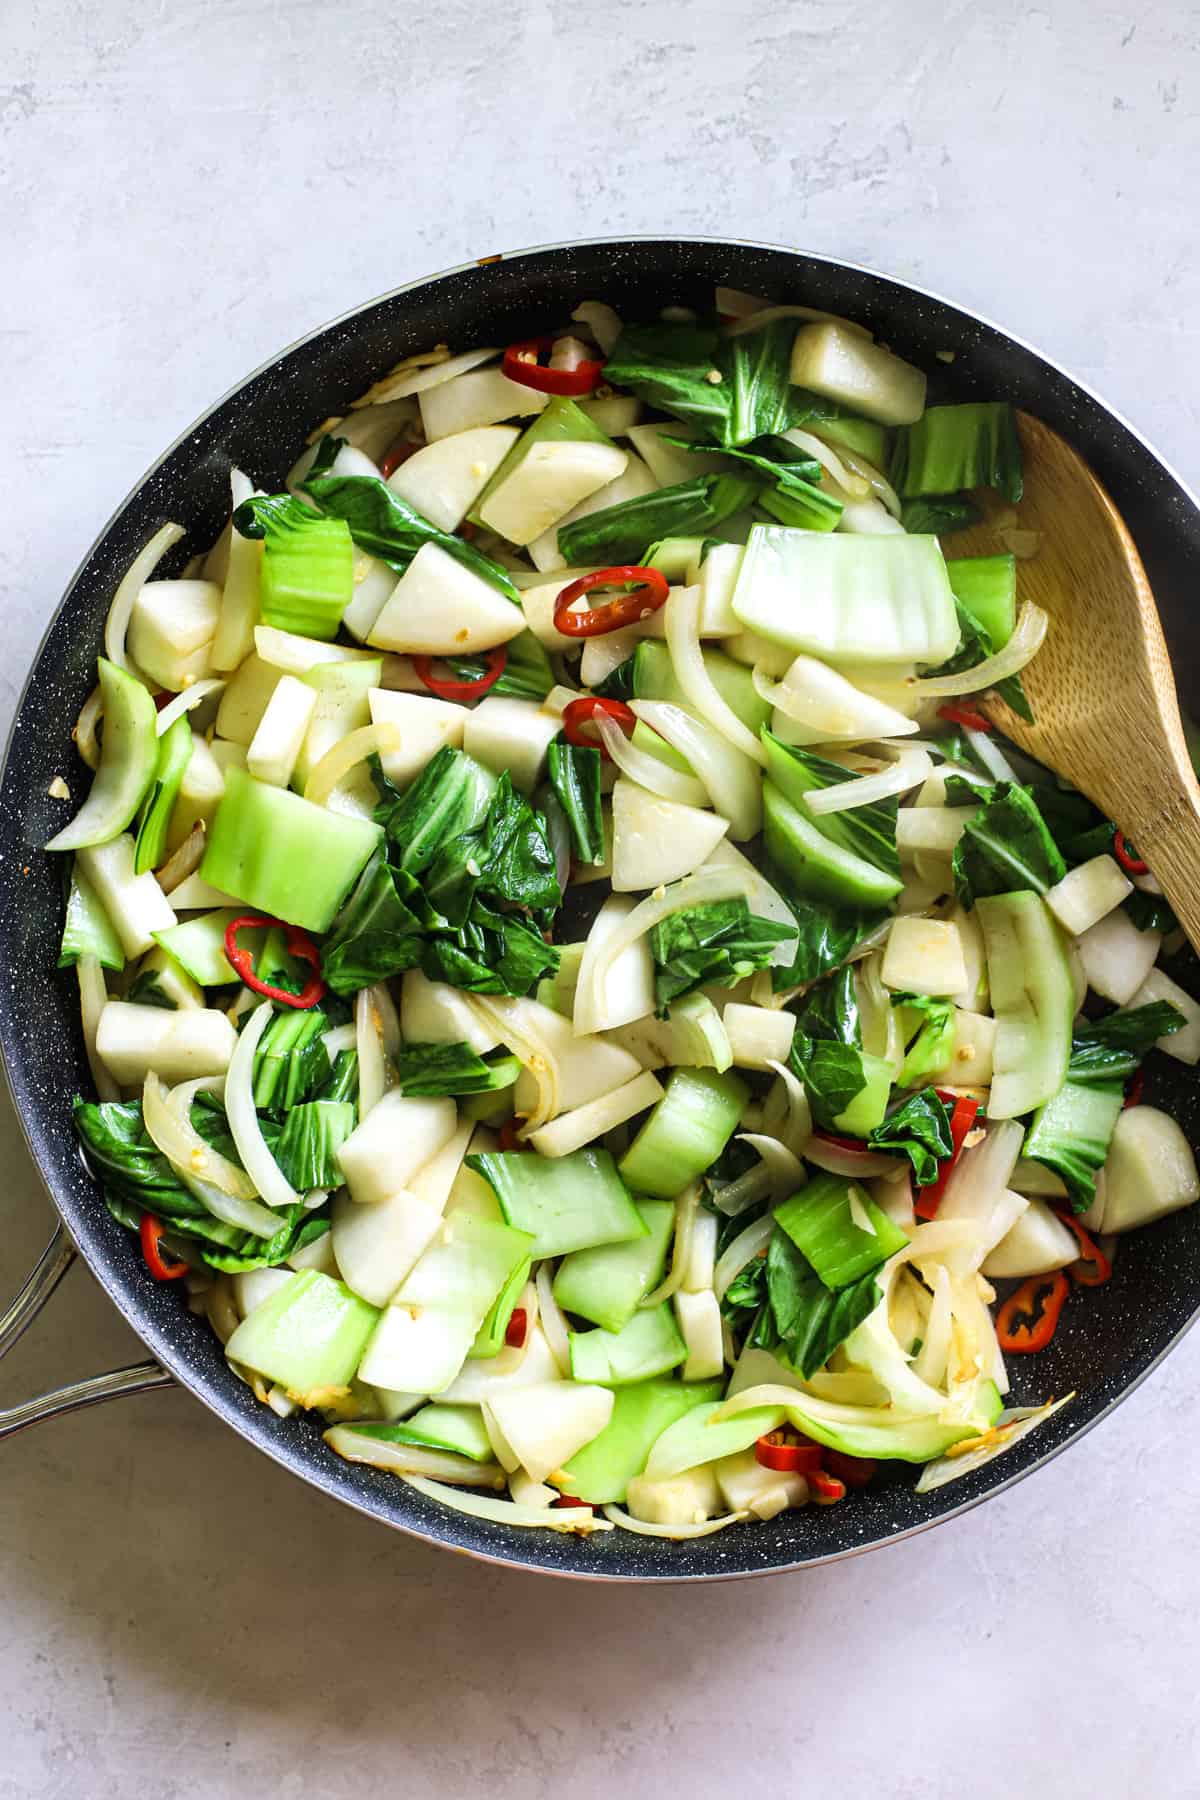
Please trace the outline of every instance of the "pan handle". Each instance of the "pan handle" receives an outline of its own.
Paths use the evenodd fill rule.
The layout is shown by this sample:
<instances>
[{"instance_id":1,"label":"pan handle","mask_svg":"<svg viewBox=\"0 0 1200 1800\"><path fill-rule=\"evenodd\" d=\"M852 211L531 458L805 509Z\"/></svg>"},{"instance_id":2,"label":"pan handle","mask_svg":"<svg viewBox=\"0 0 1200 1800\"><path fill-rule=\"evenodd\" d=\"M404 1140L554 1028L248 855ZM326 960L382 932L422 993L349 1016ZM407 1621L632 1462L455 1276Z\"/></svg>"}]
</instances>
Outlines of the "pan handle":
<instances>
[{"instance_id":1,"label":"pan handle","mask_svg":"<svg viewBox=\"0 0 1200 1800\"><path fill-rule=\"evenodd\" d=\"M172 1377L155 1362L147 1362L78 1381L10 1408L0 1408L0 1440L42 1420L114 1398L172 1384ZM0 1318L0 1358L5 1357L49 1298L75 1259L76 1252L63 1225L59 1221L46 1248L14 1302Z\"/></svg>"}]
</instances>

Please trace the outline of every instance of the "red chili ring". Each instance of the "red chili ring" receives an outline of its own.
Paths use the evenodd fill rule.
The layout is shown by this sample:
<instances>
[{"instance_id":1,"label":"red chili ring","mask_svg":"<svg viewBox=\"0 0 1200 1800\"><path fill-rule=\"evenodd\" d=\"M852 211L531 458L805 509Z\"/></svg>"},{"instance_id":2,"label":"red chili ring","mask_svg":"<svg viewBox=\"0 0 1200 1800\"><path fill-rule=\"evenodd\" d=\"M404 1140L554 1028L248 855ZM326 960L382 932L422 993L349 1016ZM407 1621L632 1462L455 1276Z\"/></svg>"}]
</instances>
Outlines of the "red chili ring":
<instances>
[{"instance_id":1,"label":"red chili ring","mask_svg":"<svg viewBox=\"0 0 1200 1800\"><path fill-rule=\"evenodd\" d=\"M265 915L244 915L233 920L227 925L224 936L225 956L240 980L254 992L279 1004L298 1010L308 1010L317 1004L327 989L321 971L320 954L315 944L302 929ZM285 934L285 945L290 955L309 964L314 971L299 995L260 980L254 972L251 953L237 945L237 936L240 930L261 927L270 928L279 927Z\"/></svg>"},{"instance_id":2,"label":"red chili ring","mask_svg":"<svg viewBox=\"0 0 1200 1800\"><path fill-rule=\"evenodd\" d=\"M562 397L578 397L592 392L600 383L604 366L603 361L584 361L571 370L543 367L538 360L539 356L550 352L556 339L551 336L543 336L512 344L505 350L502 363L502 373L509 379L536 391Z\"/></svg>"},{"instance_id":3,"label":"red chili ring","mask_svg":"<svg viewBox=\"0 0 1200 1800\"><path fill-rule=\"evenodd\" d=\"M1141 1103L1145 1082L1144 1071L1139 1067L1132 1075L1123 1104L1123 1110L1137 1105Z\"/></svg>"},{"instance_id":4,"label":"red chili ring","mask_svg":"<svg viewBox=\"0 0 1200 1800\"><path fill-rule=\"evenodd\" d=\"M562 714L564 734L568 743L576 747L597 749L605 760L612 760L609 751L602 741L585 734L583 727L599 714L611 718L627 736L631 734L637 722L632 709L623 702L605 697L588 695L568 703Z\"/></svg>"},{"instance_id":5,"label":"red chili ring","mask_svg":"<svg viewBox=\"0 0 1200 1800\"><path fill-rule=\"evenodd\" d=\"M504 672L508 658L508 646L500 646L486 652L487 670L484 675L469 681L441 678L432 673L434 661L445 659L424 655L412 655L411 660L414 672L430 692L447 701L465 702L481 698L494 686Z\"/></svg>"},{"instance_id":6,"label":"red chili ring","mask_svg":"<svg viewBox=\"0 0 1200 1800\"><path fill-rule=\"evenodd\" d=\"M557 596L553 617L554 628L563 635L574 639L595 637L642 622L665 604L669 594L669 583L661 570L639 565L622 565L605 568L579 578L563 588ZM636 584L634 590L598 607L579 612L571 612L574 602L598 587Z\"/></svg>"},{"instance_id":7,"label":"red chili ring","mask_svg":"<svg viewBox=\"0 0 1200 1800\"><path fill-rule=\"evenodd\" d=\"M1114 830L1113 851L1117 861L1127 874L1142 876L1150 873L1148 864L1136 855L1125 836L1120 830Z\"/></svg>"},{"instance_id":8,"label":"red chili ring","mask_svg":"<svg viewBox=\"0 0 1200 1800\"><path fill-rule=\"evenodd\" d=\"M399 439L389 447L380 463L380 474L386 482L397 468L409 459L421 446L404 439Z\"/></svg>"},{"instance_id":9,"label":"red chili ring","mask_svg":"<svg viewBox=\"0 0 1200 1800\"><path fill-rule=\"evenodd\" d=\"M990 734L994 729L991 721L977 709L967 704L955 704L947 703L937 708L937 716L949 722Z\"/></svg>"},{"instance_id":10,"label":"red chili ring","mask_svg":"<svg viewBox=\"0 0 1200 1800\"><path fill-rule=\"evenodd\" d=\"M165 1230L158 1218L149 1213L144 1213L140 1221L139 1234L144 1261L152 1276L158 1281L168 1281L181 1278L188 1273L189 1265L182 1261L168 1263L163 1260L158 1247Z\"/></svg>"},{"instance_id":11,"label":"red chili ring","mask_svg":"<svg viewBox=\"0 0 1200 1800\"><path fill-rule=\"evenodd\" d=\"M774 1472L801 1474L809 1477L820 1470L825 1453L821 1445L785 1439L779 1430L760 1436L754 1446L755 1458L759 1465Z\"/></svg>"}]
</instances>

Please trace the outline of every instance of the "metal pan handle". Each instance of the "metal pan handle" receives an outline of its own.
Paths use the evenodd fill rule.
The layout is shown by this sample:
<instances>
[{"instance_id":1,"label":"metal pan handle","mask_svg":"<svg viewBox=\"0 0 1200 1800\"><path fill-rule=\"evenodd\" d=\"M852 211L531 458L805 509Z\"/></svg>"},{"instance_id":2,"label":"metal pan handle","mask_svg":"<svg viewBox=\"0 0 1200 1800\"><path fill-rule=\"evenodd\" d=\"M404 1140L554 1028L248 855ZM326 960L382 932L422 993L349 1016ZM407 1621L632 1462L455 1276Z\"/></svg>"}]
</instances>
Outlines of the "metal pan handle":
<instances>
[{"instance_id":1,"label":"metal pan handle","mask_svg":"<svg viewBox=\"0 0 1200 1800\"><path fill-rule=\"evenodd\" d=\"M0 1408L0 1439L45 1419L120 1396L172 1384L173 1378L155 1362L150 1361L81 1380L9 1408ZM76 1252L61 1221L57 1224L46 1248L17 1297L0 1319L0 1360L10 1351L47 1301L75 1259Z\"/></svg>"}]
</instances>

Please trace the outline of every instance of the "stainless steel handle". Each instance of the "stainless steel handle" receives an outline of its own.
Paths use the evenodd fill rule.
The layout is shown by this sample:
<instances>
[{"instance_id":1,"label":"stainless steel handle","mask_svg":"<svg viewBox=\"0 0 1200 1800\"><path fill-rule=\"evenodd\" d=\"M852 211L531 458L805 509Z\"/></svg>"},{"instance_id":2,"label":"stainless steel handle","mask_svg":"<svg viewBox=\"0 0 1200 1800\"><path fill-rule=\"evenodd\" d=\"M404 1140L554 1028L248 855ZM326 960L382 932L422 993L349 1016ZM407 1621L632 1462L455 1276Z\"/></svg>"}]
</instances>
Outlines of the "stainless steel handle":
<instances>
[{"instance_id":1,"label":"stainless steel handle","mask_svg":"<svg viewBox=\"0 0 1200 1800\"><path fill-rule=\"evenodd\" d=\"M0 1439L53 1416L125 1395L172 1384L173 1378L155 1362L151 1361L80 1380L7 1409L0 1407ZM43 1254L14 1301L0 1319L0 1360L10 1351L50 1297L77 1255L63 1224L59 1220Z\"/></svg>"}]
</instances>

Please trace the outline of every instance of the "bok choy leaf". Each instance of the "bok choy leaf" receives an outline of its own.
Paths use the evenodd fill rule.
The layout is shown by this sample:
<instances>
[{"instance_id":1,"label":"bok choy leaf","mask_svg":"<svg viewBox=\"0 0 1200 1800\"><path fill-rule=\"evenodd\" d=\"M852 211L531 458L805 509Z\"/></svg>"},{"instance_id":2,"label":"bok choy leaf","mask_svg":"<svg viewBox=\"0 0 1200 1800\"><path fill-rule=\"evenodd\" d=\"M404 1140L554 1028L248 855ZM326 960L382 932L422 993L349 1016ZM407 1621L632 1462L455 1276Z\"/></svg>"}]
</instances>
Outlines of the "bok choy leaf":
<instances>
[{"instance_id":1,"label":"bok choy leaf","mask_svg":"<svg viewBox=\"0 0 1200 1800\"><path fill-rule=\"evenodd\" d=\"M548 770L549 780L569 827L572 851L576 862L594 866L604 861L604 842L601 797L601 758L599 750L587 746L573 745L561 736L552 741L548 749Z\"/></svg>"},{"instance_id":2,"label":"bok choy leaf","mask_svg":"<svg viewBox=\"0 0 1200 1800\"><path fill-rule=\"evenodd\" d=\"M967 824L952 859L956 895L967 909L981 896L1030 890L1043 895L1066 874L1066 864L1029 788L1004 781L987 792L952 775L946 781L947 803L952 806L977 806L976 814Z\"/></svg>"},{"instance_id":3,"label":"bok choy leaf","mask_svg":"<svg viewBox=\"0 0 1200 1800\"><path fill-rule=\"evenodd\" d=\"M500 1054L485 1060L466 1043L422 1043L406 1042L395 1059L399 1084L405 1095L417 1096L463 1095L501 1090L513 1085L521 1072L520 1060L512 1054Z\"/></svg>"},{"instance_id":4,"label":"bok choy leaf","mask_svg":"<svg viewBox=\"0 0 1200 1800\"><path fill-rule=\"evenodd\" d=\"M927 1087L911 1096L867 1137L870 1149L905 1155L909 1158L917 1184L924 1186L937 1181L939 1162L953 1153L947 1107L932 1087Z\"/></svg>"},{"instance_id":5,"label":"bok choy leaf","mask_svg":"<svg viewBox=\"0 0 1200 1800\"><path fill-rule=\"evenodd\" d=\"M788 927L750 913L746 899L738 897L677 911L654 926L650 933L650 947L655 966L656 1000L663 1011L674 1000L703 985L731 986L744 976L769 965L774 947L793 935Z\"/></svg>"},{"instance_id":6,"label":"bok choy leaf","mask_svg":"<svg viewBox=\"0 0 1200 1800\"><path fill-rule=\"evenodd\" d=\"M1120 1083L1136 1072L1142 1060L1159 1038L1174 1033L1187 1022L1177 1008L1164 1000L1112 1013L1103 1019L1083 1025L1074 1033L1067 1080L1077 1085Z\"/></svg>"},{"instance_id":7,"label":"bok choy leaf","mask_svg":"<svg viewBox=\"0 0 1200 1800\"><path fill-rule=\"evenodd\" d=\"M597 511L559 528L558 549L569 565L639 563L650 545L666 537L705 536L752 502L760 483L733 472L706 474Z\"/></svg>"}]
</instances>

